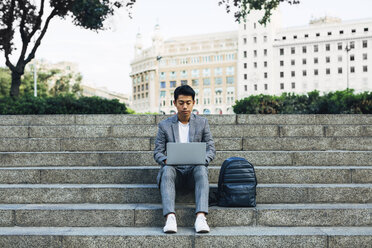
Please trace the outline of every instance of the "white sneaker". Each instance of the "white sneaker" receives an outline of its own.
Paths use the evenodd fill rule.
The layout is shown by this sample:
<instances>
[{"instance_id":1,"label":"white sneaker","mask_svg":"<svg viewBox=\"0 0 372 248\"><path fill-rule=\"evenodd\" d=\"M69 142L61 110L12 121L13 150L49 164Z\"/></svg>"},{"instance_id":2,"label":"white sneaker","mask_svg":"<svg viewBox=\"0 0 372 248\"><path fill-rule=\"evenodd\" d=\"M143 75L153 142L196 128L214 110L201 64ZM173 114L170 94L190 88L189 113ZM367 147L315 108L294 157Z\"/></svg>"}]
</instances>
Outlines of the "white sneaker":
<instances>
[{"instance_id":1,"label":"white sneaker","mask_svg":"<svg viewBox=\"0 0 372 248\"><path fill-rule=\"evenodd\" d=\"M167 216L167 220L165 225L163 229L164 233L176 233L177 231L177 227L176 218L174 214L170 214Z\"/></svg>"},{"instance_id":2,"label":"white sneaker","mask_svg":"<svg viewBox=\"0 0 372 248\"><path fill-rule=\"evenodd\" d=\"M195 231L198 233L206 233L210 232L210 229L207 223L206 218L205 216L201 215L199 215L196 219L195 223L194 227L195 225Z\"/></svg>"}]
</instances>

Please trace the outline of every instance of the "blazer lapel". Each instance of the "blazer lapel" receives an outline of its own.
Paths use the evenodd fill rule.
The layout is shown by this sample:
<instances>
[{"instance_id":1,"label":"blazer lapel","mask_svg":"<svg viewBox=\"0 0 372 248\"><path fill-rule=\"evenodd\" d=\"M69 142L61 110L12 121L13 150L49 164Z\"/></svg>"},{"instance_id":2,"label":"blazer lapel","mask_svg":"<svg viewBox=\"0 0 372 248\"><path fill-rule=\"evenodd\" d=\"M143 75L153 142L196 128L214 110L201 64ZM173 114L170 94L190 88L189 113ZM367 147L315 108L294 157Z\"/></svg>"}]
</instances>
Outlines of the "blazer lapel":
<instances>
[{"instance_id":1,"label":"blazer lapel","mask_svg":"<svg viewBox=\"0 0 372 248\"><path fill-rule=\"evenodd\" d=\"M190 143L194 141L195 133L195 121L194 121L195 119L194 114L192 114L190 115L189 126L189 141Z\"/></svg>"},{"instance_id":2,"label":"blazer lapel","mask_svg":"<svg viewBox=\"0 0 372 248\"><path fill-rule=\"evenodd\" d=\"M180 142L179 138L179 134L178 119L177 115L176 114L174 119L173 117L172 129L174 137L175 142L178 143Z\"/></svg>"}]
</instances>

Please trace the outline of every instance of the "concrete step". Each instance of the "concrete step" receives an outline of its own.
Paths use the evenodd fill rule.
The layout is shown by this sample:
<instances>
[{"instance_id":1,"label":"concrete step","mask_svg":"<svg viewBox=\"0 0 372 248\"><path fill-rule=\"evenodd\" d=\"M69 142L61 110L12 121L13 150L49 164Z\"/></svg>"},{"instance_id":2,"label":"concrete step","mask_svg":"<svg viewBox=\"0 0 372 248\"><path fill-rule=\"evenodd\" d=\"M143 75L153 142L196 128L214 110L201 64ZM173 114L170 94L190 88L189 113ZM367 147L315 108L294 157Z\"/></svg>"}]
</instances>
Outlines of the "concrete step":
<instances>
[{"instance_id":1,"label":"concrete step","mask_svg":"<svg viewBox=\"0 0 372 248\"><path fill-rule=\"evenodd\" d=\"M234 137L238 138L245 137L364 137L368 137L372 136L372 125L281 125L273 125L229 124L222 124L218 125L209 125L214 138L225 137L229 138ZM113 138L132 137L155 137L157 133L157 124L148 125L140 124L129 125L54 125L32 126L0 126L0 137L5 138L96 138L109 137Z\"/></svg>"},{"instance_id":2,"label":"concrete step","mask_svg":"<svg viewBox=\"0 0 372 248\"><path fill-rule=\"evenodd\" d=\"M300 137L270 138L266 137L254 138L214 138L216 151L239 151L243 150L248 151L319 151L336 150L359 151L372 151L372 136L370 137L318 137L314 138L306 137L307 138ZM48 151L153 151L155 147L154 142L155 138L129 138L124 138L34 138L0 138L0 151L7 152L33 152Z\"/></svg>"},{"instance_id":3,"label":"concrete step","mask_svg":"<svg viewBox=\"0 0 372 248\"><path fill-rule=\"evenodd\" d=\"M95 152L0 152L0 167L9 167L20 166L24 167L35 166L137 166L158 166L154 160L152 151L100 152ZM372 166L372 151L217 151L216 157L210 165L221 166L224 160L233 156L243 157L256 166Z\"/></svg>"},{"instance_id":4,"label":"concrete step","mask_svg":"<svg viewBox=\"0 0 372 248\"><path fill-rule=\"evenodd\" d=\"M162 120L167 118L171 115L3 115L0 119L0 125L19 125L23 126L34 125L70 125L74 124L81 125L115 125L138 124L157 124ZM313 124L317 125L322 124L339 124L343 125L347 124L356 125L370 125L371 123L372 115L341 115L334 115L329 115L201 115L207 118L210 124L258 124L277 124L281 125L290 124L304 124L306 125Z\"/></svg>"},{"instance_id":5,"label":"concrete step","mask_svg":"<svg viewBox=\"0 0 372 248\"><path fill-rule=\"evenodd\" d=\"M154 184L0 184L0 203L8 204L61 203L130 203L161 203L159 188ZM258 184L257 189L257 203L263 204L292 203L372 203L372 184ZM194 193L191 191L184 194L178 193L176 201L179 203L194 203ZM210 187L210 196L213 196L217 186L213 183Z\"/></svg>"},{"instance_id":6,"label":"concrete step","mask_svg":"<svg viewBox=\"0 0 372 248\"><path fill-rule=\"evenodd\" d=\"M161 204L40 204L36 205L32 204L0 204L0 211L1 215L0 226L39 227L43 226L60 227L68 226L73 227L136 227L145 227L156 226L160 227L164 225L164 220ZM370 217L372 213L372 204L259 204L254 208L236 208L216 207L209 207L208 222L211 227L226 226L372 226L372 220ZM191 205L176 205L177 225L181 227L193 227L195 219L195 206Z\"/></svg>"},{"instance_id":7,"label":"concrete step","mask_svg":"<svg viewBox=\"0 0 372 248\"><path fill-rule=\"evenodd\" d=\"M132 247L191 247L195 248L214 247L280 247L287 248L291 247L314 248L348 248L352 247L365 248L369 248L372 241L372 227L220 227L212 228L210 234L195 234L194 228L179 228L177 234L170 235L162 233L161 228L157 227L35 227L2 227L0 230L0 247L27 247L50 248L100 248L107 247L111 248Z\"/></svg>"},{"instance_id":8,"label":"concrete step","mask_svg":"<svg viewBox=\"0 0 372 248\"><path fill-rule=\"evenodd\" d=\"M12 167L8 168L6 167L0 168L0 184L151 184L156 183L156 177L160 167L149 166L111 167L98 167ZM334 166L326 167L296 166L274 167L276 166L255 166L257 181L264 184L276 183L299 184L303 183L308 184L331 184L372 183L372 166ZM218 183L220 167L214 166L209 166L209 183Z\"/></svg>"}]
</instances>

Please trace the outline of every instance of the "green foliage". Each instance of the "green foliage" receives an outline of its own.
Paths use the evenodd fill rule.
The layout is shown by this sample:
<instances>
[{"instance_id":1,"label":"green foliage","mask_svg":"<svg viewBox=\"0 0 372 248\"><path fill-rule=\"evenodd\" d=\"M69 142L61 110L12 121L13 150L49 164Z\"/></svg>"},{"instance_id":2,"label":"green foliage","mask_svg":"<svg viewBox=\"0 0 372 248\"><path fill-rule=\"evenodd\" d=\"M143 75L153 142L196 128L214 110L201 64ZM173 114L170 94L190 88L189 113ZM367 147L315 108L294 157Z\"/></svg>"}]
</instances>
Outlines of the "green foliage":
<instances>
[{"instance_id":1,"label":"green foliage","mask_svg":"<svg viewBox=\"0 0 372 248\"><path fill-rule=\"evenodd\" d=\"M225 5L227 13L230 13L232 8L238 9L234 13L235 18L237 22L245 21L247 16L249 15L251 10L263 10L264 12L263 16L259 22L261 24L265 24L270 21L270 18L272 14L272 11L276 9L281 3L285 2L289 4L297 4L301 2L298 0L219 0L218 5Z\"/></svg>"},{"instance_id":2,"label":"green foliage","mask_svg":"<svg viewBox=\"0 0 372 248\"><path fill-rule=\"evenodd\" d=\"M77 98L72 95L67 95L52 97L35 97L29 95L15 99L8 97L4 97L0 98L0 114L14 115L29 114L128 114L125 104L121 103L116 99L110 100L97 97L83 97Z\"/></svg>"},{"instance_id":3,"label":"green foliage","mask_svg":"<svg viewBox=\"0 0 372 248\"><path fill-rule=\"evenodd\" d=\"M67 95L71 94L75 96L80 96L82 92L82 89L80 85L82 78L81 73L75 74L71 74L65 75L61 74L59 70L54 70L45 71L37 71L37 96L43 97L52 96ZM26 71L22 78L22 83L20 87L20 97L28 95L34 95L34 75L32 71ZM0 67L0 97L4 97L9 95L9 91L11 83L11 73L9 69ZM55 81L55 83L50 90L48 85L50 81ZM70 83L74 81L74 84Z\"/></svg>"},{"instance_id":4,"label":"green foliage","mask_svg":"<svg viewBox=\"0 0 372 248\"><path fill-rule=\"evenodd\" d=\"M297 95L293 93L284 93L280 96L260 95L253 95L241 100L237 101L233 107L235 114L372 114L372 92L365 92L357 94L354 94L354 90L348 90L332 92L320 96L319 91L314 91L310 92L306 95Z\"/></svg>"}]
</instances>

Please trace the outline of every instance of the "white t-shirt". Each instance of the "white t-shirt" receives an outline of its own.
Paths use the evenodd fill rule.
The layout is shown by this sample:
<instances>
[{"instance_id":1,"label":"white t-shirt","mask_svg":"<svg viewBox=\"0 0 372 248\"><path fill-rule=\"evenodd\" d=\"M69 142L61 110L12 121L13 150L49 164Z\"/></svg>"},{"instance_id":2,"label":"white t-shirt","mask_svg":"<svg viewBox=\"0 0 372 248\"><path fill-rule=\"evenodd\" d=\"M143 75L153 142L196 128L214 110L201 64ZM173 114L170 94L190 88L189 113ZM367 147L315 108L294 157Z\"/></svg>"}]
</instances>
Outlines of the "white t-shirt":
<instances>
[{"instance_id":1,"label":"white t-shirt","mask_svg":"<svg viewBox=\"0 0 372 248\"><path fill-rule=\"evenodd\" d=\"M179 121L178 120L179 134L179 138L181 143L189 143L189 123L185 124L184 124Z\"/></svg>"}]
</instances>

